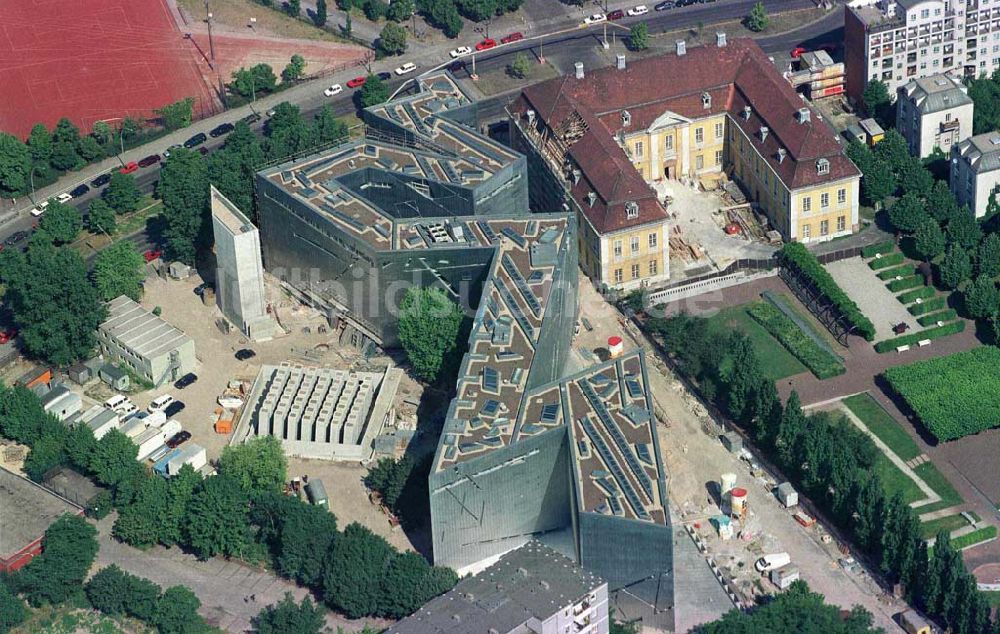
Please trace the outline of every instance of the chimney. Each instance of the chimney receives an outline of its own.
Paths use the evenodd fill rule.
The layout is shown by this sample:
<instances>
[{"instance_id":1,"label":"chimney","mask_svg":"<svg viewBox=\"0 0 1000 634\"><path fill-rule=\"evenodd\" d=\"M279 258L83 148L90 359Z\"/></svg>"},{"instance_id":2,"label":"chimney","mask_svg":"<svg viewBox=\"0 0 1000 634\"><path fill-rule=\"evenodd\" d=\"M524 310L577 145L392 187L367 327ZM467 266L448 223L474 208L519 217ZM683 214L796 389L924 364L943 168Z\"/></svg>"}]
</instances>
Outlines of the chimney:
<instances>
[{"instance_id":1,"label":"chimney","mask_svg":"<svg viewBox=\"0 0 1000 634\"><path fill-rule=\"evenodd\" d=\"M578 61L574 63L575 71L575 79L583 79L585 76L584 71L584 67L583 63Z\"/></svg>"},{"instance_id":2,"label":"chimney","mask_svg":"<svg viewBox=\"0 0 1000 634\"><path fill-rule=\"evenodd\" d=\"M716 37L717 47L721 48L727 46L726 33L724 32L716 32Z\"/></svg>"},{"instance_id":3,"label":"chimney","mask_svg":"<svg viewBox=\"0 0 1000 634\"><path fill-rule=\"evenodd\" d=\"M743 107L743 116L745 120L749 120L752 111L751 107L748 105Z\"/></svg>"},{"instance_id":4,"label":"chimney","mask_svg":"<svg viewBox=\"0 0 1000 634\"><path fill-rule=\"evenodd\" d=\"M785 158L787 153L787 151L783 148L779 148L777 152L777 159L779 164L781 164Z\"/></svg>"},{"instance_id":5,"label":"chimney","mask_svg":"<svg viewBox=\"0 0 1000 634\"><path fill-rule=\"evenodd\" d=\"M533 109L529 109L526 113L527 118L529 125L533 125L535 120L536 113Z\"/></svg>"},{"instance_id":6,"label":"chimney","mask_svg":"<svg viewBox=\"0 0 1000 634\"><path fill-rule=\"evenodd\" d=\"M582 174L580 170L578 169L573 169L572 173L572 177L574 184L578 183L580 179Z\"/></svg>"},{"instance_id":7,"label":"chimney","mask_svg":"<svg viewBox=\"0 0 1000 634\"><path fill-rule=\"evenodd\" d=\"M769 128L766 126L761 126L760 130L761 142L766 141L766 139L769 133Z\"/></svg>"},{"instance_id":8,"label":"chimney","mask_svg":"<svg viewBox=\"0 0 1000 634\"><path fill-rule=\"evenodd\" d=\"M811 118L811 110L807 107L802 107L797 112L797 117L800 124L810 122Z\"/></svg>"},{"instance_id":9,"label":"chimney","mask_svg":"<svg viewBox=\"0 0 1000 634\"><path fill-rule=\"evenodd\" d=\"M616 66L618 70L626 70L626 59L624 54L618 54L616 57Z\"/></svg>"},{"instance_id":10,"label":"chimney","mask_svg":"<svg viewBox=\"0 0 1000 634\"><path fill-rule=\"evenodd\" d=\"M686 54L686 44L684 40L676 40L676 53L678 56L682 56Z\"/></svg>"}]
</instances>

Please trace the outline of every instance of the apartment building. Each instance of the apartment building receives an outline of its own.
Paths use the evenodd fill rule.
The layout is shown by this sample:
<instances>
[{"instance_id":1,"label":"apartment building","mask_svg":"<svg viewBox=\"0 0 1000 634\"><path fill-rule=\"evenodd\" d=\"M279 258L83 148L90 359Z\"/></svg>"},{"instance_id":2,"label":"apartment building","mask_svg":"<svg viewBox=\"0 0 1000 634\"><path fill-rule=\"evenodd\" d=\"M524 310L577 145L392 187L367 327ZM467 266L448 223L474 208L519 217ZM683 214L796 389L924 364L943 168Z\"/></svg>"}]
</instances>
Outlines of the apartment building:
<instances>
[{"instance_id":1,"label":"apartment building","mask_svg":"<svg viewBox=\"0 0 1000 634\"><path fill-rule=\"evenodd\" d=\"M845 60L847 68L847 93L854 102L859 102L869 80L878 79L886 83L891 95L910 80L943 73L956 77L988 75L1000 67L1000 2L987 0L882 0L871 4L845 7Z\"/></svg>"},{"instance_id":2,"label":"apartment building","mask_svg":"<svg viewBox=\"0 0 1000 634\"><path fill-rule=\"evenodd\" d=\"M738 181L785 239L812 242L849 234L858 228L859 171L846 157L831 128L820 122L752 39L729 41L720 32L715 46L688 47L679 41L675 52L628 63L620 55L617 66L586 73L579 67L575 78L559 78L528 87L510 108L515 146L549 168L568 191L570 204L581 210L580 262L586 273L613 286L632 282L636 264L627 260L637 239L640 250L658 226L665 235L668 225L649 182L667 179L695 180L726 170ZM633 196L633 225L627 227L627 236L619 236L609 214L617 223L631 220L603 204L608 191L620 191L626 183ZM532 186L533 204L554 205ZM648 208L647 225L640 225L644 203Z\"/></svg>"},{"instance_id":3,"label":"apartment building","mask_svg":"<svg viewBox=\"0 0 1000 634\"><path fill-rule=\"evenodd\" d=\"M966 205L976 218L981 218L986 215L991 198L1000 190L1000 132L992 132L971 137L953 146L951 152L950 187L960 205Z\"/></svg>"},{"instance_id":4,"label":"apartment building","mask_svg":"<svg viewBox=\"0 0 1000 634\"><path fill-rule=\"evenodd\" d=\"M912 79L897 90L897 113L896 128L907 140L912 155L922 158L929 156L936 147L949 154L952 146L972 134L974 105L964 85L958 80L948 75L937 74L924 78Z\"/></svg>"}]
</instances>

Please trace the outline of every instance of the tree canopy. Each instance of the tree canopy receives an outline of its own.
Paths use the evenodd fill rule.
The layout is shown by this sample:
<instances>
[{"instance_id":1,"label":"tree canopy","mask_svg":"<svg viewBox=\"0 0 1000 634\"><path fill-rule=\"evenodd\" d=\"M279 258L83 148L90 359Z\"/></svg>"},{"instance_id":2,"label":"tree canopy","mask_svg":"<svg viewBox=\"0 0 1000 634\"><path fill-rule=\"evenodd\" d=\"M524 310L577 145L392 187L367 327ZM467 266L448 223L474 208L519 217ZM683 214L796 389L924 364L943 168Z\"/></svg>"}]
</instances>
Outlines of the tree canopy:
<instances>
[{"instance_id":1,"label":"tree canopy","mask_svg":"<svg viewBox=\"0 0 1000 634\"><path fill-rule=\"evenodd\" d=\"M40 228L46 232L53 240L56 246L74 241L82 228L82 219L80 214L74 206L51 199L39 224Z\"/></svg>"},{"instance_id":2,"label":"tree canopy","mask_svg":"<svg viewBox=\"0 0 1000 634\"><path fill-rule=\"evenodd\" d=\"M269 491L281 491L287 478L287 461L280 441L272 436L258 436L242 444L224 447L217 466L219 474L227 476L240 485L248 494L261 493Z\"/></svg>"},{"instance_id":3,"label":"tree canopy","mask_svg":"<svg viewBox=\"0 0 1000 634\"><path fill-rule=\"evenodd\" d=\"M167 105L154 111L160 116L164 127L168 130L177 130L188 126L192 123L194 98L187 97L176 102Z\"/></svg>"},{"instance_id":4,"label":"tree canopy","mask_svg":"<svg viewBox=\"0 0 1000 634\"><path fill-rule=\"evenodd\" d=\"M199 248L210 243L208 233L210 228L208 174L205 162L199 153L178 147L169 157L161 170L158 192L163 203L164 235L168 256L172 259L193 265Z\"/></svg>"},{"instance_id":5,"label":"tree canopy","mask_svg":"<svg viewBox=\"0 0 1000 634\"><path fill-rule=\"evenodd\" d=\"M375 74L369 74L366 79L365 83L359 93L359 97L362 108L365 108L383 103L389 99L390 93L389 89L385 82Z\"/></svg>"},{"instance_id":6,"label":"tree canopy","mask_svg":"<svg viewBox=\"0 0 1000 634\"><path fill-rule=\"evenodd\" d=\"M892 107L892 99L885 83L877 79L872 79L865 88L862 95L862 103L866 112L883 126L887 125L892 121L892 117L889 111Z\"/></svg>"},{"instance_id":7,"label":"tree canopy","mask_svg":"<svg viewBox=\"0 0 1000 634\"><path fill-rule=\"evenodd\" d=\"M406 48L407 33L405 29L394 22L387 22L381 31L377 43L377 50L382 54L386 56L400 55L405 52Z\"/></svg>"},{"instance_id":8,"label":"tree canopy","mask_svg":"<svg viewBox=\"0 0 1000 634\"><path fill-rule=\"evenodd\" d=\"M188 537L188 544L201 560L220 554L228 556L238 556L247 551L252 541L248 521L247 494L236 480L221 473L218 475L204 480L195 491L188 505L185 530Z\"/></svg>"},{"instance_id":9,"label":"tree canopy","mask_svg":"<svg viewBox=\"0 0 1000 634\"><path fill-rule=\"evenodd\" d=\"M129 213L136 210L143 196L136 183L133 175L120 173L116 170L112 172L110 181L102 194L103 199L116 213L121 214Z\"/></svg>"},{"instance_id":10,"label":"tree canopy","mask_svg":"<svg viewBox=\"0 0 1000 634\"><path fill-rule=\"evenodd\" d=\"M442 290L436 288L426 289L411 287L406 293L400 305L400 315L398 326L400 341L417 376L428 381L433 381L437 378L445 359L458 345L458 338L463 317L461 310Z\"/></svg>"},{"instance_id":11,"label":"tree canopy","mask_svg":"<svg viewBox=\"0 0 1000 634\"><path fill-rule=\"evenodd\" d=\"M257 634L318 634L325 627L325 620L323 610L312 602L308 596L304 598L301 603L296 603L291 593L286 593L281 601L266 608L258 615L255 621Z\"/></svg>"},{"instance_id":12,"label":"tree canopy","mask_svg":"<svg viewBox=\"0 0 1000 634\"><path fill-rule=\"evenodd\" d=\"M29 172L32 168L32 155L27 146L19 139L11 134L0 132L0 193L8 197L18 194L27 190L29 186Z\"/></svg>"},{"instance_id":13,"label":"tree canopy","mask_svg":"<svg viewBox=\"0 0 1000 634\"><path fill-rule=\"evenodd\" d=\"M95 286L102 300L109 301L124 294L132 299L138 301L142 290L141 283L145 276L144 268L145 260L136 249L135 244L127 240L119 240L99 252L95 260L93 270L91 274Z\"/></svg>"},{"instance_id":14,"label":"tree canopy","mask_svg":"<svg viewBox=\"0 0 1000 634\"><path fill-rule=\"evenodd\" d=\"M754 32L760 32L765 30L769 25L770 19L764 6L763 2L758 1L753 5L749 14L745 17L743 22L747 29Z\"/></svg>"},{"instance_id":15,"label":"tree canopy","mask_svg":"<svg viewBox=\"0 0 1000 634\"><path fill-rule=\"evenodd\" d=\"M98 551L95 528L83 517L66 514L56 520L45 532L42 542L42 554L31 560L17 575L17 587L33 605L39 605L61 603L80 590Z\"/></svg>"}]
</instances>

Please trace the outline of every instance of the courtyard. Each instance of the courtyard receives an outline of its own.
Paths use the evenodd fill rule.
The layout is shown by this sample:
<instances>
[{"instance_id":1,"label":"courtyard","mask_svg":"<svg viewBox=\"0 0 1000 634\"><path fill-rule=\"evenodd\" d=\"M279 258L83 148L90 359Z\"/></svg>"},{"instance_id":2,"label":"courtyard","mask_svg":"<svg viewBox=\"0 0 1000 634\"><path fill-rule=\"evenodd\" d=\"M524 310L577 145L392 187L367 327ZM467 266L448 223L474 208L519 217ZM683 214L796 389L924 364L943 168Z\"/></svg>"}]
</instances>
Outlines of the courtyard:
<instances>
[{"instance_id":1,"label":"courtyard","mask_svg":"<svg viewBox=\"0 0 1000 634\"><path fill-rule=\"evenodd\" d=\"M876 328L875 342L894 338L893 326L902 323L906 324L911 332L920 329L917 320L876 275L874 271L859 257L853 257L826 264L825 268L844 291L859 307L862 313L870 319Z\"/></svg>"}]
</instances>

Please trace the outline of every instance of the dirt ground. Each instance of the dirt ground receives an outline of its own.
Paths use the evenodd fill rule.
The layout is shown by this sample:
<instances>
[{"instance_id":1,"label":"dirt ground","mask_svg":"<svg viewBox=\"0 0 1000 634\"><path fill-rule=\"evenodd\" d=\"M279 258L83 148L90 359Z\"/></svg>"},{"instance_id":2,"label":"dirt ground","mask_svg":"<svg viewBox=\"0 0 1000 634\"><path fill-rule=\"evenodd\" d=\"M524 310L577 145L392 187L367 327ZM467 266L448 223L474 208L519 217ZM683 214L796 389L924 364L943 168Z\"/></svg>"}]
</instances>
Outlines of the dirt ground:
<instances>
[{"instance_id":1,"label":"dirt ground","mask_svg":"<svg viewBox=\"0 0 1000 634\"><path fill-rule=\"evenodd\" d=\"M496 68L483 72L478 72L479 78L475 85L484 96L490 96L520 89L528 84L543 81L558 76L558 70L547 62L543 64L538 63L537 57L529 53L529 60L531 64L531 69L526 78L520 79L513 77L503 68ZM468 65L471 74L471 61Z\"/></svg>"}]
</instances>

